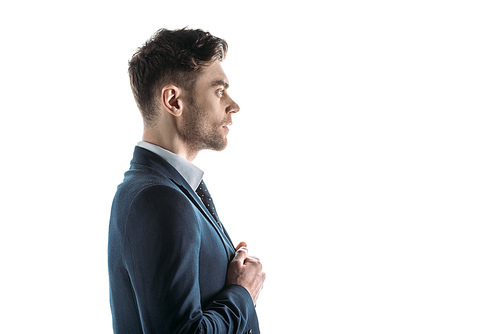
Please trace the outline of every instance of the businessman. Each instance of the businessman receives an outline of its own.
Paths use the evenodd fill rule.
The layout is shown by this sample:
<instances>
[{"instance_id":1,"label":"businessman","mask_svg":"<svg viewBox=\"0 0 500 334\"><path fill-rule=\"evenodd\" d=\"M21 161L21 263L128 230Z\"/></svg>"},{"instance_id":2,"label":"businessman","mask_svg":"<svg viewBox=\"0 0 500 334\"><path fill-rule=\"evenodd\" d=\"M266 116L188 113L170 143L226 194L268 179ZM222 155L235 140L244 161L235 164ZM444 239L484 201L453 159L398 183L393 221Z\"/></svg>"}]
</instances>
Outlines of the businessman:
<instances>
[{"instance_id":1,"label":"businessman","mask_svg":"<svg viewBox=\"0 0 500 334\"><path fill-rule=\"evenodd\" d=\"M131 164L116 192L111 210L108 251L111 308L114 333L260 333L255 305L265 279L260 260L249 255L247 246L243 241L235 247L220 220L207 187L203 180L203 172L192 163L199 152L204 149L223 150L227 144L227 138L233 115L239 111L239 106L228 95L229 82L221 66L227 52L227 45L225 41L201 30L182 29L173 31L161 29L146 42L133 56L129 63L129 75L133 94L143 118L144 126L143 138L135 148Z\"/></svg>"}]
</instances>

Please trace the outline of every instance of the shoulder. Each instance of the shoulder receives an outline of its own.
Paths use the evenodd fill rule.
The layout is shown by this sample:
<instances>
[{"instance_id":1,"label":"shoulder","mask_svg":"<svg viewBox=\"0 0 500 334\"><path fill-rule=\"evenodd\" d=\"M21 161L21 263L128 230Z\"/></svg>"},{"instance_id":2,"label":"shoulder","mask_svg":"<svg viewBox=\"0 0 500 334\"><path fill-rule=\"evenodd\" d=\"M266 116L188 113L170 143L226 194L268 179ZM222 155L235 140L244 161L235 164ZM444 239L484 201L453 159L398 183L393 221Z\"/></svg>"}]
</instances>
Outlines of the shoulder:
<instances>
[{"instance_id":1,"label":"shoulder","mask_svg":"<svg viewBox=\"0 0 500 334\"><path fill-rule=\"evenodd\" d=\"M144 187L138 191L130 204L129 211L126 221L127 226L127 230L138 228L142 230L167 230L170 232L187 232L188 230L192 233L199 230L199 217L196 208L188 197L175 185L155 184Z\"/></svg>"},{"instance_id":2,"label":"shoulder","mask_svg":"<svg viewBox=\"0 0 500 334\"><path fill-rule=\"evenodd\" d=\"M167 208L170 210L178 210L184 207L192 207L191 202L184 192L179 189L179 187L172 182L168 183L158 184L157 183L147 184L136 192L131 202L131 207L143 207L143 209L150 209L163 210Z\"/></svg>"},{"instance_id":3,"label":"shoulder","mask_svg":"<svg viewBox=\"0 0 500 334\"><path fill-rule=\"evenodd\" d=\"M133 203L145 197L158 196L169 197L182 195L182 192L173 180L171 175L165 175L147 166L142 166L137 164L133 164L130 170L126 171L123 181L118 187L115 196L115 200L116 204L127 208Z\"/></svg>"}]
</instances>

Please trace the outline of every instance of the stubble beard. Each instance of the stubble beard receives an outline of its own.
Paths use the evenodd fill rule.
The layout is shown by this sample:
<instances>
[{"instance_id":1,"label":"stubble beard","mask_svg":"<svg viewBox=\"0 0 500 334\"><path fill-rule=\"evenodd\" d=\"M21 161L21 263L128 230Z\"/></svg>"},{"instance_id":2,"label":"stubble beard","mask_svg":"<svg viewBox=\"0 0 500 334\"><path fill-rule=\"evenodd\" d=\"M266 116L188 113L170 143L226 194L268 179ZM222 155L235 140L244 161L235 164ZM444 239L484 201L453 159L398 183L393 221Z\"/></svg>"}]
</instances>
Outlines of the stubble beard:
<instances>
[{"instance_id":1,"label":"stubble beard","mask_svg":"<svg viewBox=\"0 0 500 334\"><path fill-rule=\"evenodd\" d=\"M220 151L224 150L227 146L227 138L221 134L220 128L216 125L210 123L206 121L206 113L196 103L196 101L190 99L188 106L187 111L184 115L184 121L180 127L179 134L182 140L189 146L191 150L198 152L205 149Z\"/></svg>"}]
</instances>

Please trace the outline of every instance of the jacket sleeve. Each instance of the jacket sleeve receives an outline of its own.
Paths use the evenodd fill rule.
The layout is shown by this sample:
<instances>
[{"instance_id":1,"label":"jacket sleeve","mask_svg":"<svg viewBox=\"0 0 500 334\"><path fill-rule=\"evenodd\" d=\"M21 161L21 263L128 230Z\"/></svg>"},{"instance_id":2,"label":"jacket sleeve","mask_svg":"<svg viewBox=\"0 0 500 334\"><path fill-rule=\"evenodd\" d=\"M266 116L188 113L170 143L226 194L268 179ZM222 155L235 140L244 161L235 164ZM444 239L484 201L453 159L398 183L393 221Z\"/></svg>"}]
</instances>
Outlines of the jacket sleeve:
<instances>
[{"instance_id":1,"label":"jacket sleeve","mask_svg":"<svg viewBox=\"0 0 500 334\"><path fill-rule=\"evenodd\" d=\"M139 193L132 202L127 219L127 224L123 241L123 259L133 287L144 333L245 333L250 319L256 317L255 310L250 294L243 286L235 285L225 287L204 310L201 306L199 275L199 257L201 238L200 218L196 214L190 201L178 190L165 186L150 186Z\"/></svg>"}]
</instances>

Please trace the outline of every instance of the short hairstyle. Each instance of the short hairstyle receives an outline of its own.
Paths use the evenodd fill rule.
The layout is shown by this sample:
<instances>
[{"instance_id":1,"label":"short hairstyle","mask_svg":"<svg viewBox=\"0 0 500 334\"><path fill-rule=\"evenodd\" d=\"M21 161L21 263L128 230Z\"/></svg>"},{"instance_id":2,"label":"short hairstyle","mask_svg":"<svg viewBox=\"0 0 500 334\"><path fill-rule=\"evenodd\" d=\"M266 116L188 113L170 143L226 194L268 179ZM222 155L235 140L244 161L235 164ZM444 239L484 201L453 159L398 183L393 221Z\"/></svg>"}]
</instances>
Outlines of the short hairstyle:
<instances>
[{"instance_id":1,"label":"short hairstyle","mask_svg":"<svg viewBox=\"0 0 500 334\"><path fill-rule=\"evenodd\" d=\"M163 87L168 84L174 84L186 90L192 89L201 70L218 60L222 61L226 55L228 47L224 40L214 36L207 32L197 29L196 30L184 28L177 30L160 29L141 47L137 50L129 62L129 75L132 91L136 102L146 124L153 124L157 116L156 107Z\"/></svg>"}]
</instances>

